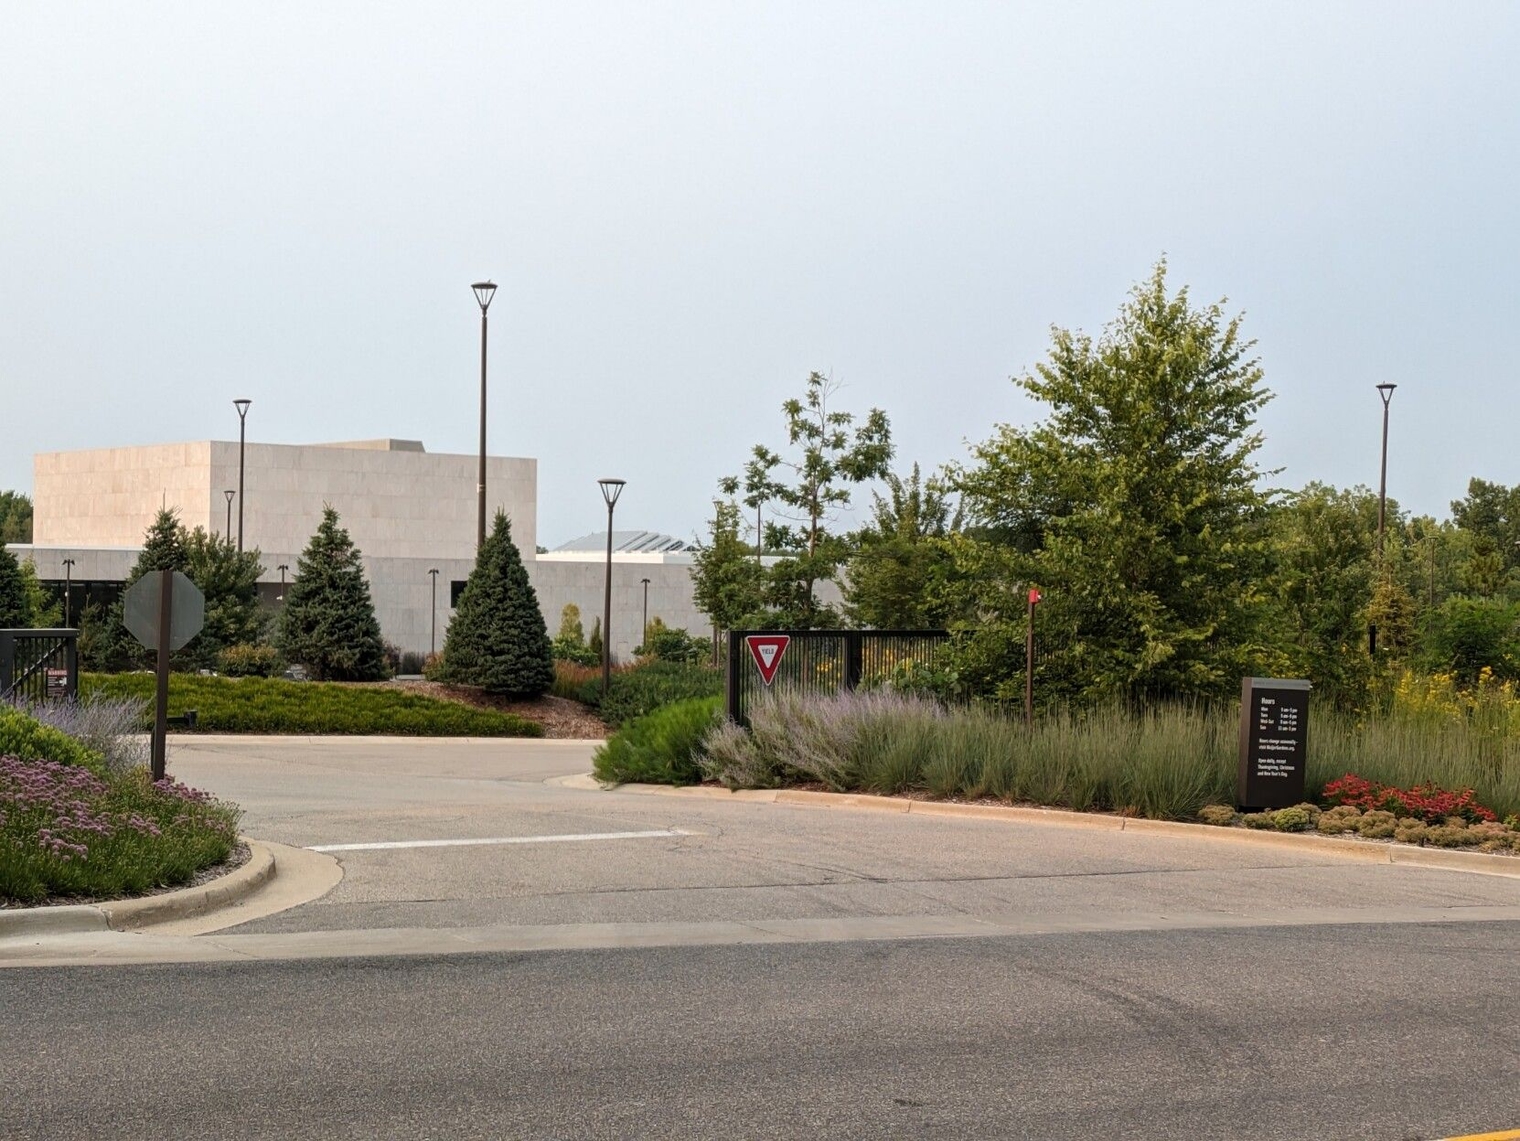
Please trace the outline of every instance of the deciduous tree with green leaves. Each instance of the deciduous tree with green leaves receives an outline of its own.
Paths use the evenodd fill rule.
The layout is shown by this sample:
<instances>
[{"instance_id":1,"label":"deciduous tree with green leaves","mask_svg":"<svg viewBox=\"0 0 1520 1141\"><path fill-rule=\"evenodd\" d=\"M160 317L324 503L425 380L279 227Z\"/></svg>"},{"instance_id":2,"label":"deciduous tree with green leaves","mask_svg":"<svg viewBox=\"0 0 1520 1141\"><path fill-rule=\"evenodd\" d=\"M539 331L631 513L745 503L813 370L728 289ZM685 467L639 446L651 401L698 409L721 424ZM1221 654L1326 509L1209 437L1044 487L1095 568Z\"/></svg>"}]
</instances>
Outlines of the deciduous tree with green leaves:
<instances>
[{"instance_id":1,"label":"deciduous tree with green leaves","mask_svg":"<svg viewBox=\"0 0 1520 1141\"><path fill-rule=\"evenodd\" d=\"M839 619L833 609L820 603L815 593L818 582L833 580L849 552L847 543L832 530L839 510L851 504L851 487L887 476L893 449L887 414L873 407L857 425L854 415L831 406L840 384L815 371L807 380L803 398L785 401L787 454L757 444L741 476L727 477L719 485L726 496L742 495L750 508L768 504L771 514L763 539L763 547L785 553L765 574L765 600L775 624L792 629L836 625Z\"/></svg>"},{"instance_id":2,"label":"deciduous tree with green leaves","mask_svg":"<svg viewBox=\"0 0 1520 1141\"><path fill-rule=\"evenodd\" d=\"M763 610L763 570L754 552L742 538L739 507L732 499L714 499L714 515L710 521L708 539L694 552L692 572L693 598L698 608L709 617L715 630L720 632L740 628L756 620Z\"/></svg>"},{"instance_id":3,"label":"deciduous tree with green leaves","mask_svg":"<svg viewBox=\"0 0 1520 1141\"><path fill-rule=\"evenodd\" d=\"M924 480L917 463L906 479L891 473L886 477L888 496L873 492L872 520L856 533L844 583L845 613L854 625L878 629L918 629L943 626L950 616L949 582L955 574L949 546L943 541L961 526L961 513L945 480L937 475Z\"/></svg>"},{"instance_id":4,"label":"deciduous tree with green leaves","mask_svg":"<svg viewBox=\"0 0 1520 1141\"><path fill-rule=\"evenodd\" d=\"M33 531L33 506L29 497L23 493L12 491L0 491L0 543L27 544L32 543Z\"/></svg>"},{"instance_id":5,"label":"deciduous tree with green leaves","mask_svg":"<svg viewBox=\"0 0 1520 1141\"><path fill-rule=\"evenodd\" d=\"M331 506L325 506L321 523L298 561L296 580L287 587L285 606L277 620L280 649L288 660L302 664L315 680L364 681L381 680L390 675L390 669L359 552Z\"/></svg>"},{"instance_id":6,"label":"deciduous tree with green leaves","mask_svg":"<svg viewBox=\"0 0 1520 1141\"><path fill-rule=\"evenodd\" d=\"M440 679L514 697L535 697L547 690L554 680L554 661L545 621L519 551L511 537L510 523L504 512L498 511L462 594L447 632L440 674Z\"/></svg>"},{"instance_id":7,"label":"deciduous tree with green leaves","mask_svg":"<svg viewBox=\"0 0 1520 1141\"><path fill-rule=\"evenodd\" d=\"M972 591L966 600L979 641L990 639L996 652L980 657L978 686L1010 699L1022 690L1022 655L1007 652L1022 642L1027 587L1039 586L1045 599L1039 612L1041 673L1072 698L1225 695L1237 691L1241 676L1271 668L1283 660L1266 588L1269 559L1266 526L1270 496L1259 488L1257 415L1270 397L1238 317L1227 318L1221 304L1195 308L1185 290L1170 290L1163 260L1098 339L1057 327L1048 359L1015 383L1050 412L1032 429L1005 425L976 449L958 481L975 535L956 546Z\"/></svg>"}]
</instances>

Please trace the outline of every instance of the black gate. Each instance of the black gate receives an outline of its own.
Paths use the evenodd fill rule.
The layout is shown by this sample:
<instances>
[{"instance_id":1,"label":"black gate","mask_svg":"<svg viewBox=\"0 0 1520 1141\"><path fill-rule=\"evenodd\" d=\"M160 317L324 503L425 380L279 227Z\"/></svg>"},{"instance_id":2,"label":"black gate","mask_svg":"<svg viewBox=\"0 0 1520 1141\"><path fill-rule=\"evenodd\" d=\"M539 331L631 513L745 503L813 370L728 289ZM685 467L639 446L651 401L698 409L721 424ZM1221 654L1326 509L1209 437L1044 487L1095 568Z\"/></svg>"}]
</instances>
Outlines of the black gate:
<instances>
[{"instance_id":1,"label":"black gate","mask_svg":"<svg viewBox=\"0 0 1520 1141\"><path fill-rule=\"evenodd\" d=\"M0 629L0 700L40 702L54 700L72 700L78 696L78 629Z\"/></svg>"},{"instance_id":2,"label":"black gate","mask_svg":"<svg viewBox=\"0 0 1520 1141\"><path fill-rule=\"evenodd\" d=\"M951 637L945 630L894 631L812 630L808 631L730 631L728 635L726 688L728 717L740 725L748 725L748 711L766 691L824 695L889 684L919 670L931 670L941 665Z\"/></svg>"}]
</instances>

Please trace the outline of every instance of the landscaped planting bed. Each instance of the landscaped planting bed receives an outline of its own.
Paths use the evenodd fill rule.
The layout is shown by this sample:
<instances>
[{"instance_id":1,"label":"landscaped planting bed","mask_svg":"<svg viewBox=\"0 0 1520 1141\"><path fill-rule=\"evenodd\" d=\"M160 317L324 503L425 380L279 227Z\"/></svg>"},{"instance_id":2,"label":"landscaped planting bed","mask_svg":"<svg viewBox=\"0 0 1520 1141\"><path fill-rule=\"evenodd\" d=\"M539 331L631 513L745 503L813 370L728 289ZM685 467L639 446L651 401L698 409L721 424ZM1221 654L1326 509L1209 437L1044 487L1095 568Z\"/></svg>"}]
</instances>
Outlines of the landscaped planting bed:
<instances>
[{"instance_id":1,"label":"landscaped planting bed","mask_svg":"<svg viewBox=\"0 0 1520 1141\"><path fill-rule=\"evenodd\" d=\"M514 714L437 699L383 684L298 682L281 679L212 677L176 674L170 678L169 715L174 718L193 708L197 714L196 731L213 733L513 737L542 737L542 726ZM127 698L152 699L155 681L151 673L107 675L87 674L80 679L83 694Z\"/></svg>"},{"instance_id":2,"label":"landscaped planting bed","mask_svg":"<svg viewBox=\"0 0 1520 1141\"><path fill-rule=\"evenodd\" d=\"M1314 802L1270 813L1239 814L1233 807L1238 740L1234 717L1185 706L1163 706L1139 715L1117 707L1041 717L1032 728L991 710L953 708L886 690L825 697L776 694L754 708L748 730L721 720L696 701L670 706L629 722L596 756L599 779L686 784L709 780L733 789L805 786L829 790L1057 807L1159 819L1363 837L1496 851L1520 851L1520 760L1510 755L1510 742L1466 735L1460 725L1353 724L1331 716L1312 731L1308 791ZM1378 775L1380 780L1347 773L1353 762ZM709 726L696 742L694 729Z\"/></svg>"},{"instance_id":3,"label":"landscaped planting bed","mask_svg":"<svg viewBox=\"0 0 1520 1141\"><path fill-rule=\"evenodd\" d=\"M227 860L237 844L238 809L171 780L153 782L144 768L111 768L103 755L7 706L0 706L0 907L32 904L57 899L109 899L187 882L199 871Z\"/></svg>"}]
</instances>

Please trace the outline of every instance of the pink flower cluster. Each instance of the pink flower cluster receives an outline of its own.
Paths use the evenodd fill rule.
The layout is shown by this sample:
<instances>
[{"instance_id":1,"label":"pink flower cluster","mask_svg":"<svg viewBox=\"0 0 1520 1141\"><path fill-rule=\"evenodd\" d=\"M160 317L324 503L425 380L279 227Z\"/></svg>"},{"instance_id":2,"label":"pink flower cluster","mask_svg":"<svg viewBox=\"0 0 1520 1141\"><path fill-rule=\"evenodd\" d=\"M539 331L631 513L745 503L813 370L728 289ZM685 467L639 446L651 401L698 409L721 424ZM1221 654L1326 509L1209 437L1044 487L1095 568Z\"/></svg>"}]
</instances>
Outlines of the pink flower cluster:
<instances>
[{"instance_id":1,"label":"pink flower cluster","mask_svg":"<svg viewBox=\"0 0 1520 1141\"><path fill-rule=\"evenodd\" d=\"M159 823L138 812L111 811L107 803L111 790L107 783L85 768L40 760L23 761L12 756L0 756L0 828L6 828L16 839L34 843L45 852L65 862L88 859L91 844L110 839L125 831L155 838L163 834ZM208 802L211 797L168 781L158 782L159 790L196 804Z\"/></svg>"}]
</instances>

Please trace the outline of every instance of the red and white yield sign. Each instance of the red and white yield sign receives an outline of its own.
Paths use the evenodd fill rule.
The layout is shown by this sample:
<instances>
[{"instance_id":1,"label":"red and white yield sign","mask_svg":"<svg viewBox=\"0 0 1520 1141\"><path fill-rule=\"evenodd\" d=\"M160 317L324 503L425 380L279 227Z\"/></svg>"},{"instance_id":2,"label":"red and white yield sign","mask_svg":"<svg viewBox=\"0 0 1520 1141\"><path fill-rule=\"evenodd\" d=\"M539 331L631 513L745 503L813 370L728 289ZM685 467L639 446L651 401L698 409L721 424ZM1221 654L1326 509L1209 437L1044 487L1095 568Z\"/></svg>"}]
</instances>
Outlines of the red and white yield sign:
<instances>
[{"instance_id":1,"label":"red and white yield sign","mask_svg":"<svg viewBox=\"0 0 1520 1141\"><path fill-rule=\"evenodd\" d=\"M773 682L784 654L790 642L790 636L782 634L748 635L745 640L750 653L766 686Z\"/></svg>"}]
</instances>

